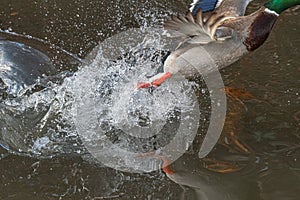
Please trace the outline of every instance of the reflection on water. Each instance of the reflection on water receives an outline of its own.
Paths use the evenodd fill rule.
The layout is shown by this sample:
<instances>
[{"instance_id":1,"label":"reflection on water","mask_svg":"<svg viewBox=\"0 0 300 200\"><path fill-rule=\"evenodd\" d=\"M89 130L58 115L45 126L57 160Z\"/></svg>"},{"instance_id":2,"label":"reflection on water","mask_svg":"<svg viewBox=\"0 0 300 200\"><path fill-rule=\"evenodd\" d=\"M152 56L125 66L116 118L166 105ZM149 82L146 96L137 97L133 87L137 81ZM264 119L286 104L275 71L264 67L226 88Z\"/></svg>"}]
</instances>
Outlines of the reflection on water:
<instances>
[{"instance_id":1,"label":"reflection on water","mask_svg":"<svg viewBox=\"0 0 300 200\"><path fill-rule=\"evenodd\" d=\"M65 117L70 114L66 103L70 101L69 91L62 87L61 79L70 76L69 72L77 70L78 59L55 63L50 62L61 60L69 55L61 52L57 53L48 43L54 44L82 57L86 56L97 43L112 35L128 28L144 25L158 24L169 14L175 12L185 12L189 1L171 1L159 0L150 2L142 1L67 1L29 1L24 5L24 1L12 0L1 0L0 17L1 29L7 29L41 38L48 42L42 43L23 38L20 42L43 52L50 58L47 63L54 66L57 71L51 74L51 78L44 81L42 85L26 93L26 98L12 98L8 96L1 96L1 127L2 143L0 162L1 175L0 188L0 199L134 199L177 199L184 196L188 199L208 198L213 199L223 198L232 199L298 199L299 192L297 187L300 181L299 116L299 54L300 45L299 34L299 9L292 9L284 13L279 19L269 39L263 47L245 57L233 66L222 71L226 85L236 89L243 88L249 94L248 98L238 94L231 95L228 100L228 116L221 140L214 150L206 159L198 160L196 152L201 141L201 128L192 148L187 154L170 166L179 173L175 175L166 175L161 172L138 174L125 173L108 168L94 162L81 146L73 146L80 143L71 124L66 126ZM44 159L29 156L13 155L6 148L15 148L16 152L28 150L29 144L33 154L43 152ZM255 10L262 1L255 1L249 10ZM205 100L201 100L200 107L205 107ZM6 38L15 42L15 38ZM0 34L0 41L5 37ZM13 142L6 138L14 138ZM28 81L29 85L36 84Z\"/></svg>"}]
</instances>

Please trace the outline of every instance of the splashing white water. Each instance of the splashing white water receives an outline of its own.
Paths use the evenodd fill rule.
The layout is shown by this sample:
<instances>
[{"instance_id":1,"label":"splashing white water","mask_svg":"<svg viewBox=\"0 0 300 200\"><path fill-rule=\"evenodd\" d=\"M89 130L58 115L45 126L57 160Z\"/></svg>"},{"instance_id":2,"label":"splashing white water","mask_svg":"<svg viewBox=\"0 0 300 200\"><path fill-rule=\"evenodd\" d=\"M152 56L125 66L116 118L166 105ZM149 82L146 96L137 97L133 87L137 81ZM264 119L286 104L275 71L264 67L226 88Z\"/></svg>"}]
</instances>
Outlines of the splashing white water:
<instances>
[{"instance_id":1,"label":"splashing white water","mask_svg":"<svg viewBox=\"0 0 300 200\"><path fill-rule=\"evenodd\" d=\"M174 136L180 124L186 124L181 132L188 135L190 131L195 132L191 125L194 121L197 128L199 120L199 114L193 90L189 82L184 79L180 81L171 79L167 81L160 87L151 92L146 89L136 90L137 83L147 81L149 77L155 75L161 66L165 54L164 49L165 43L157 32L148 33L140 29L135 33L141 38L140 43L135 36L134 45L127 44L126 48L113 49L119 44L107 43L104 50L101 45L91 63L83 67L71 77L65 79L62 85L53 84L49 81L50 87L19 98L8 100L2 102L5 107L1 117L7 120L3 121L2 140L5 140L4 145L8 144L12 150L43 155L50 155L54 153L80 153L85 152L80 140L84 141L84 146L96 143L99 150L109 142L116 141L115 149L124 149L124 155L129 151L138 152L147 152L155 150L168 143ZM193 134L191 134L178 147L182 146L185 151L193 139ZM20 113L9 120L9 109L14 113ZM109 55L109 60L106 56L112 49L116 51ZM194 110L198 115L190 115ZM129 158L128 164L133 159ZM183 153L179 151L176 155ZM81 138L77 135L78 131Z\"/></svg>"},{"instance_id":2,"label":"splashing white water","mask_svg":"<svg viewBox=\"0 0 300 200\"><path fill-rule=\"evenodd\" d=\"M72 80L73 94L74 99L73 106L73 111L74 123L85 146L94 157L108 166L123 170L144 171L151 171L159 169L160 159L138 158L140 153L144 153L158 151L165 156L171 157L171 161L175 160L186 151L193 140L198 128L199 118L199 113L197 101L190 83L182 77L171 78L159 87L152 91L145 89L136 89L138 82L147 81L149 77L155 75L161 65L163 54L159 44L161 41L159 37L145 37L145 39L124 56L117 60L111 61L104 56L112 54L105 54L100 47L96 57L91 64L83 67Z\"/></svg>"}]
</instances>

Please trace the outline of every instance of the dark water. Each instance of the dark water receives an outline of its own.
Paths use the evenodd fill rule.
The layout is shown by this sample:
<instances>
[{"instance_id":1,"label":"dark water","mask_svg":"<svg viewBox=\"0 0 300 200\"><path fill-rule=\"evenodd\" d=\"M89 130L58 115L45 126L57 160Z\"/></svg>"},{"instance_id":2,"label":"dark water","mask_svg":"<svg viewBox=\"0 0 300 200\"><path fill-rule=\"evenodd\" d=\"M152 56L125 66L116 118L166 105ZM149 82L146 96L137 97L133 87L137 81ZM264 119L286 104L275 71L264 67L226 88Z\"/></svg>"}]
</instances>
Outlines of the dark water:
<instances>
[{"instance_id":1,"label":"dark water","mask_svg":"<svg viewBox=\"0 0 300 200\"><path fill-rule=\"evenodd\" d=\"M300 171L300 96L299 64L300 40L299 8L288 10L280 16L270 37L260 49L244 57L238 62L221 72L226 86L233 88L228 98L228 114L222 136L216 147L207 158L200 160L191 150L171 166L182 175L183 179L173 178L174 182L160 171L151 173L137 174L126 173L94 164L83 157L67 154L44 158L38 158L8 153L4 148L0 149L0 199L181 199L199 199L205 194L211 199L299 199ZM45 1L1 0L0 5L0 21L1 29L42 39L47 43L37 43L34 47L47 54L53 62L62 60L54 65L62 71L76 71L76 61L68 61L73 55L58 53L65 58L57 58L56 52L46 45L53 44L83 59L100 41L129 28L154 24L158 24L171 13L185 12L190 1L166 1L162 0L152 1L88 1L84 0L70 1L49 0ZM248 12L256 10L263 1L255 1L249 7ZM17 129L16 135L22 134L22 130ZM185 183L183 188L175 182ZM27 38L20 41L26 44ZM197 149L197 141L195 141L195 149Z\"/></svg>"}]
</instances>

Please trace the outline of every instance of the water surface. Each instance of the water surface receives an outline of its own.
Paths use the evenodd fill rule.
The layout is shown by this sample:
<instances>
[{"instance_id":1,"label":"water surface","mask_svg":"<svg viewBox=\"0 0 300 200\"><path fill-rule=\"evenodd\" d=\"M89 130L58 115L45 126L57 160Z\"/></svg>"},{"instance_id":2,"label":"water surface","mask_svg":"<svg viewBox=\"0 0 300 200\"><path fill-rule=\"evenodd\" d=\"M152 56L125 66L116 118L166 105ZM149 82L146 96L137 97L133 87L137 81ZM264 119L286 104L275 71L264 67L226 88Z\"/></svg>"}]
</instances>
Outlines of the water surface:
<instances>
[{"instance_id":1,"label":"water surface","mask_svg":"<svg viewBox=\"0 0 300 200\"><path fill-rule=\"evenodd\" d=\"M83 148L69 148L69 143L77 142L76 134L72 135L72 126L66 126L60 115L67 113L60 112L44 124L43 118L48 112L54 96L61 91L61 77L67 78L71 76L68 72L77 71L77 64L69 60L56 63L58 78L52 79L52 85L41 85L26 93L33 94L26 98L20 98L11 106L20 112L11 115L9 107L2 108L1 134L9 127L15 127L11 132L15 137L14 144L22 152L14 154L7 151L4 142L1 149L0 166L0 199L7 199L177 199L185 197L189 199L199 199L204 193L214 200L221 196L230 199L298 199L300 194L298 188L300 181L300 130L300 100L299 77L300 25L299 17L300 13L299 8L286 11L279 18L269 38L263 46L256 51L243 57L240 61L221 71L226 86L233 88L228 98L228 114L222 136L216 147L206 159L199 160L196 153L201 137L201 132L207 124L203 124L193 146L186 154L173 164L173 168L182 174L183 179L170 178L160 171L139 174L121 172L91 161ZM163 0L149 1L96 1L91 0L61 1L52 0L40 1L2 0L0 4L0 19L1 29L42 39L35 47L45 53L53 61L61 60L49 46L53 45L72 53L72 59L77 56L76 61L81 62L79 58L85 58L100 41L130 28L160 24L170 13L185 13L189 1L167 1ZM30 148L39 152L39 147L48 141L45 132L57 136L55 141L59 141L58 145L53 142L49 152L45 150L43 157L33 151L28 152L28 144L34 144ZM38 113L31 118L21 118L25 115L18 106L25 102L29 102L27 116ZM248 12L256 10L263 1L254 1L249 7ZM28 126L35 118L40 129ZM48 87L59 88L60 90L43 90ZM175 182L180 182L190 186L182 187ZM43 103L33 106L36 99ZM1 103L10 97L1 97ZM206 101L199 102L205 107ZM18 39L23 43L28 39ZM60 110L60 106L52 108Z\"/></svg>"}]
</instances>

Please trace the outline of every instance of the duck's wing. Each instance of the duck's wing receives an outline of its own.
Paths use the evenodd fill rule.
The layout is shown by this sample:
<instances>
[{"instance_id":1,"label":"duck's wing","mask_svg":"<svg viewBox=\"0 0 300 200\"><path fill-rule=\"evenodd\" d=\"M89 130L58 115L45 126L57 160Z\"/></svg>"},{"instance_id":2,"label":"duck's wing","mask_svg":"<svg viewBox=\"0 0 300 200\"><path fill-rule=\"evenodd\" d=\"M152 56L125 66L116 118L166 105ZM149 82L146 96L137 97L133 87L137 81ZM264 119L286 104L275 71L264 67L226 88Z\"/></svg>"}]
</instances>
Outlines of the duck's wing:
<instances>
[{"instance_id":1,"label":"duck's wing","mask_svg":"<svg viewBox=\"0 0 300 200\"><path fill-rule=\"evenodd\" d=\"M244 15L247 5L253 0L194 0L191 8L189 13L185 16L180 15L176 17L174 16L172 17L164 23L164 27L167 31L169 37L182 37L184 42L188 41L189 43L202 44L206 44L210 42L218 40L221 41L231 37L231 32L232 30L227 27L222 25L225 21L234 19L235 18Z\"/></svg>"},{"instance_id":2,"label":"duck's wing","mask_svg":"<svg viewBox=\"0 0 300 200\"><path fill-rule=\"evenodd\" d=\"M208 30L203 22L202 16L202 12L199 12L197 16L194 18L191 13L189 13L185 16L181 15L177 16L173 16L168 20L164 22L164 28L167 32L169 37L178 37L188 39L192 39L192 38L196 39L199 43L205 44L210 42L214 40L213 39L210 35Z\"/></svg>"},{"instance_id":3,"label":"duck's wing","mask_svg":"<svg viewBox=\"0 0 300 200\"><path fill-rule=\"evenodd\" d=\"M191 5L190 10L194 16L195 15L199 12L197 11L201 10L205 13L214 11L212 12L218 13L222 15L224 15L228 17L234 17L243 16L248 5L252 0L194 0L192 4Z\"/></svg>"},{"instance_id":4,"label":"duck's wing","mask_svg":"<svg viewBox=\"0 0 300 200\"><path fill-rule=\"evenodd\" d=\"M215 41L221 38L216 38L215 35L216 30L219 26L224 20L222 16L219 17L215 14L213 14L208 18L204 21L203 18L203 13L200 9L194 17L190 11L186 16L181 15L176 17L174 15L172 18L164 22L164 27L167 32L169 37L178 37L185 38L184 42L187 41L190 43L202 44L206 44L210 42Z\"/></svg>"},{"instance_id":5,"label":"duck's wing","mask_svg":"<svg viewBox=\"0 0 300 200\"><path fill-rule=\"evenodd\" d=\"M189 13L185 16L180 15L176 17L174 16L168 20L164 23L164 27L167 31L169 37L180 37L184 39L183 42L186 42L200 44L206 44L217 40L221 41L231 37L231 30L227 29L229 28L221 25L226 21L231 20L239 16L243 16L248 5L252 0L194 0L191 8Z\"/></svg>"}]
</instances>

